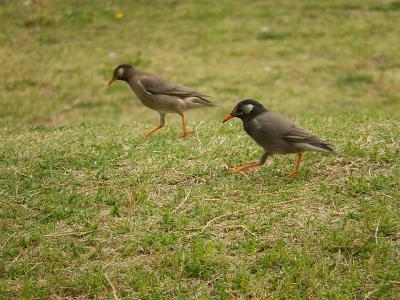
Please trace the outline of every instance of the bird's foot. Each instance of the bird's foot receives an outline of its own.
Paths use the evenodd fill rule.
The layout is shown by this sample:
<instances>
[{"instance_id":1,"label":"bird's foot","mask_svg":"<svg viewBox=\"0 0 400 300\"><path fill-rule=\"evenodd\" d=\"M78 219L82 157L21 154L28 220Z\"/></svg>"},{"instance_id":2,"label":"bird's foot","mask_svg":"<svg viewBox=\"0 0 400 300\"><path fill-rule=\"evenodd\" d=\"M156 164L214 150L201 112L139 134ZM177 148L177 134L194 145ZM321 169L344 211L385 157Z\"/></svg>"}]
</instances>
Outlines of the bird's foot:
<instances>
[{"instance_id":1,"label":"bird's foot","mask_svg":"<svg viewBox=\"0 0 400 300\"><path fill-rule=\"evenodd\" d=\"M296 177L298 174L298 172L294 172L292 173L288 173L287 176L290 177Z\"/></svg>"},{"instance_id":2,"label":"bird's foot","mask_svg":"<svg viewBox=\"0 0 400 300\"><path fill-rule=\"evenodd\" d=\"M248 170L248 168L238 167L239 168L235 168L228 171L229 174L232 174L243 173L247 174Z\"/></svg>"},{"instance_id":3,"label":"bird's foot","mask_svg":"<svg viewBox=\"0 0 400 300\"><path fill-rule=\"evenodd\" d=\"M164 126L158 126L158 127L150 131L147 132L147 134L146 132L144 136L147 137L152 134L154 133L163 127Z\"/></svg>"},{"instance_id":4,"label":"bird's foot","mask_svg":"<svg viewBox=\"0 0 400 300\"><path fill-rule=\"evenodd\" d=\"M156 131L150 131L146 133L145 132L144 137L147 137L154 133Z\"/></svg>"},{"instance_id":5,"label":"bird's foot","mask_svg":"<svg viewBox=\"0 0 400 300\"><path fill-rule=\"evenodd\" d=\"M178 135L178 138L182 138L186 137L186 136L194 133L196 131L192 130L194 131L186 131L184 132L180 135Z\"/></svg>"},{"instance_id":6,"label":"bird's foot","mask_svg":"<svg viewBox=\"0 0 400 300\"><path fill-rule=\"evenodd\" d=\"M247 174L250 169L256 168L261 166L261 164L257 163L254 163L250 164L242 166L232 169L228 171L229 174L233 174L242 173Z\"/></svg>"}]
</instances>

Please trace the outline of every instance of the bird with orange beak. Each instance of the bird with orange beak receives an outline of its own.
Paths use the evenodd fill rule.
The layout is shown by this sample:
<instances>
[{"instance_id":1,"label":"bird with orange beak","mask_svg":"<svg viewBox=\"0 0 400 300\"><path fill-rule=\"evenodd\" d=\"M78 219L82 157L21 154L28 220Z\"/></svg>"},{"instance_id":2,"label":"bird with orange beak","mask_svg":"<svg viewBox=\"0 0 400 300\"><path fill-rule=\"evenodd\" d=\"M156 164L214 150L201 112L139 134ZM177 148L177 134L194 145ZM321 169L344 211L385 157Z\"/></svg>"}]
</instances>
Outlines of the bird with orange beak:
<instances>
[{"instance_id":1,"label":"bird with orange beak","mask_svg":"<svg viewBox=\"0 0 400 300\"><path fill-rule=\"evenodd\" d=\"M293 122L284 116L277 113L268 111L261 103L251 99L247 99L238 103L230 114L224 118L223 123L235 117L240 118L243 123L243 127L247 134L259 145L264 149L264 153L258 162L250 163L228 171L232 174L241 172L245 172L251 169L262 166L266 161L268 156L275 154L297 154L298 157L294 172L288 175L297 177L302 160L303 153L307 151L323 152L328 154L339 155L332 148L329 143L311 134L298 126Z\"/></svg>"},{"instance_id":2,"label":"bird with orange beak","mask_svg":"<svg viewBox=\"0 0 400 300\"><path fill-rule=\"evenodd\" d=\"M180 115L182 120L183 133L177 137L183 138L195 132L187 129L186 124L185 111L196 108L213 107L218 106L207 100L206 95L181 85L168 82L153 74L137 70L132 66L127 64L123 64L114 69L113 78L109 81L109 85L118 80L127 82L133 91L139 99L145 106L158 112L160 116L159 125L155 128L145 134L146 137L161 129L165 123L165 115L168 113L176 113Z\"/></svg>"}]
</instances>

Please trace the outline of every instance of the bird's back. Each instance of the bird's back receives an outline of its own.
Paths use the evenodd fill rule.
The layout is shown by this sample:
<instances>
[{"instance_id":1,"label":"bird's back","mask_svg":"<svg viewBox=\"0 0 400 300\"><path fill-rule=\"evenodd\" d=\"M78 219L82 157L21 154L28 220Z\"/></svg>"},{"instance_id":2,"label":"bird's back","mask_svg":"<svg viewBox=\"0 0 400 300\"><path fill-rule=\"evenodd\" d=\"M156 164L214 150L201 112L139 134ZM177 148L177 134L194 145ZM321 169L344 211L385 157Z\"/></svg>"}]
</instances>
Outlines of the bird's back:
<instances>
[{"instance_id":1,"label":"bird's back","mask_svg":"<svg viewBox=\"0 0 400 300\"><path fill-rule=\"evenodd\" d=\"M286 117L277 113L271 112L266 112L250 120L245 128L246 132L261 146L269 153L295 153L307 151L315 151L324 152L337 155L333 150L328 142L314 135L302 128Z\"/></svg>"},{"instance_id":2,"label":"bird's back","mask_svg":"<svg viewBox=\"0 0 400 300\"><path fill-rule=\"evenodd\" d=\"M160 112L167 113L172 112L181 113L189 109L205 107L213 107L218 106L204 98L208 96L185 86L169 82L153 74L137 70L130 80L129 84L143 104Z\"/></svg>"},{"instance_id":3,"label":"bird's back","mask_svg":"<svg viewBox=\"0 0 400 300\"><path fill-rule=\"evenodd\" d=\"M282 136L291 128L289 127L295 124L290 120L284 116L277 113L271 112L265 112L257 116L256 116L247 122L244 122L244 128L247 133L267 152L272 154L275 153L295 153L296 151L295 147L290 143L283 139Z\"/></svg>"}]
</instances>

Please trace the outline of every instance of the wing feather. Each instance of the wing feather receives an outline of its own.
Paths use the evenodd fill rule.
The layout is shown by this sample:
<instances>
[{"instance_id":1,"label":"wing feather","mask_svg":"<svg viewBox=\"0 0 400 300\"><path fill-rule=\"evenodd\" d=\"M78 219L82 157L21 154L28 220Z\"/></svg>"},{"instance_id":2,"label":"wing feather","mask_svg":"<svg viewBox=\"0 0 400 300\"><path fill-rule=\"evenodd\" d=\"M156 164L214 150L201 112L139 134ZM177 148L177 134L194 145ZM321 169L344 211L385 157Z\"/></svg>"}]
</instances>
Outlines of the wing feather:
<instances>
[{"instance_id":1,"label":"wing feather","mask_svg":"<svg viewBox=\"0 0 400 300\"><path fill-rule=\"evenodd\" d=\"M283 139L302 146L303 147L307 148L307 144L313 147L315 147L333 154L336 154L332 148L331 144L326 141L321 139L318 137L299 127L294 124L292 125L291 125L289 130L283 137Z\"/></svg>"},{"instance_id":2,"label":"wing feather","mask_svg":"<svg viewBox=\"0 0 400 300\"><path fill-rule=\"evenodd\" d=\"M206 101L203 97L209 97L202 93L196 91L187 87L177 84L168 82L154 75L148 75L143 75L138 78L140 83L148 93L153 94L160 94L172 96L183 97L197 97L201 98Z\"/></svg>"}]
</instances>

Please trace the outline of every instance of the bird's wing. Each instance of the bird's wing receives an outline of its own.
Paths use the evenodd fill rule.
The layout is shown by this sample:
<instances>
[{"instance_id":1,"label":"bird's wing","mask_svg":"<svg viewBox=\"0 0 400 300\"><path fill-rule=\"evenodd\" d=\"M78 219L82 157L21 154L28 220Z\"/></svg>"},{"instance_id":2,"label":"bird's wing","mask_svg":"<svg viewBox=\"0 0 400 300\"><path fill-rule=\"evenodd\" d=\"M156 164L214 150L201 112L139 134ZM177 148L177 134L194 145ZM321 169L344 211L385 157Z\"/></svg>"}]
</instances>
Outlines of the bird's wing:
<instances>
[{"instance_id":1,"label":"bird's wing","mask_svg":"<svg viewBox=\"0 0 400 300\"><path fill-rule=\"evenodd\" d=\"M207 95L201 93L194 90L181 85L168 82L154 75L150 74L142 75L138 78L140 83L147 92L151 94L160 94L172 96L183 97L198 97L203 99L203 97L207 97Z\"/></svg>"},{"instance_id":2,"label":"bird's wing","mask_svg":"<svg viewBox=\"0 0 400 300\"><path fill-rule=\"evenodd\" d=\"M281 136L286 134L294 123L290 120L284 116L277 113L271 112L267 112L256 116L253 120L252 125L255 129L268 135L275 136Z\"/></svg>"},{"instance_id":3,"label":"bird's wing","mask_svg":"<svg viewBox=\"0 0 400 300\"><path fill-rule=\"evenodd\" d=\"M283 139L296 144L302 149L307 150L327 152L336 155L340 155L336 152L335 152L330 143L324 140L323 140L316 136L311 134L310 133L294 124L291 125L289 130L283 137Z\"/></svg>"},{"instance_id":4,"label":"bird's wing","mask_svg":"<svg viewBox=\"0 0 400 300\"><path fill-rule=\"evenodd\" d=\"M267 137L273 139L282 139L295 145L296 147L305 151L318 151L327 152L332 154L336 154L329 143L308 132L284 116L273 112L267 112L254 118L251 124L251 128L244 129L252 136L261 136L260 140Z\"/></svg>"},{"instance_id":5,"label":"bird's wing","mask_svg":"<svg viewBox=\"0 0 400 300\"><path fill-rule=\"evenodd\" d=\"M289 141L293 142L314 144L315 143L320 144L324 144L328 145L329 144L325 141L312 134L300 127L295 124L291 124L288 131L283 135L283 138Z\"/></svg>"}]
</instances>

